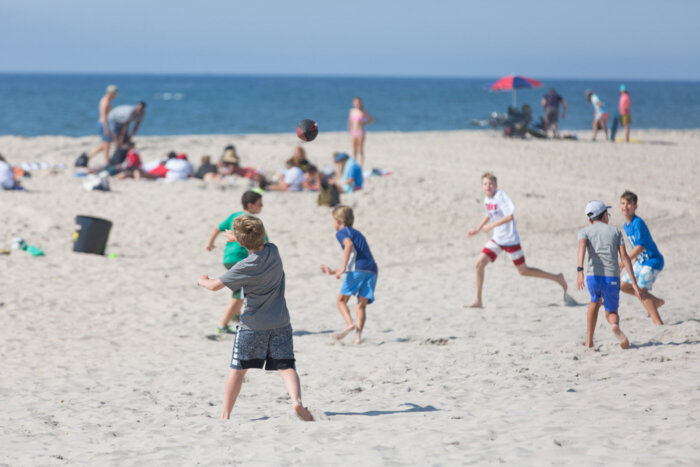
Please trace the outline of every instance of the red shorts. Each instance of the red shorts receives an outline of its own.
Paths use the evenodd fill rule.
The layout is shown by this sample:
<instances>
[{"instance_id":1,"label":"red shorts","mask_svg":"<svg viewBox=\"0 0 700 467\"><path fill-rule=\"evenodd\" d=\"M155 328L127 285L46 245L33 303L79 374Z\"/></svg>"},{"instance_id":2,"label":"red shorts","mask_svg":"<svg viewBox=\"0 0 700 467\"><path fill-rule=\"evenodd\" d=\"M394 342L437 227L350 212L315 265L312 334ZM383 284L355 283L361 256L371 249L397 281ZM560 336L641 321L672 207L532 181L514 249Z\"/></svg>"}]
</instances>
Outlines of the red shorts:
<instances>
[{"instance_id":1,"label":"red shorts","mask_svg":"<svg viewBox=\"0 0 700 467\"><path fill-rule=\"evenodd\" d=\"M513 261L513 265L517 266L525 262L524 254L519 244L507 246L501 246L497 244L492 240L489 240L481 251L491 259L492 263L502 251L506 251L509 257Z\"/></svg>"}]
</instances>

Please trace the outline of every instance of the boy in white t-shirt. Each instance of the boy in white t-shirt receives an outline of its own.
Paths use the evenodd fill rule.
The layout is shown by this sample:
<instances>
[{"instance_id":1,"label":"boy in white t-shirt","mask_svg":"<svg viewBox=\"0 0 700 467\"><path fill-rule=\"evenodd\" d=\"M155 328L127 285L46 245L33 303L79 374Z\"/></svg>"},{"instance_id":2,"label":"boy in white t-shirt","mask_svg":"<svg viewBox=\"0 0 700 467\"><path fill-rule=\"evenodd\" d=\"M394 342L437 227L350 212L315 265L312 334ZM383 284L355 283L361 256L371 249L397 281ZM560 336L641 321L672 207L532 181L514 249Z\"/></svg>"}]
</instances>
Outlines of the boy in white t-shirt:
<instances>
[{"instance_id":1,"label":"boy in white t-shirt","mask_svg":"<svg viewBox=\"0 0 700 467\"><path fill-rule=\"evenodd\" d=\"M482 174L482 190L485 195L485 201L486 215L476 229L468 232L468 239L482 231L488 232L493 230L493 237L485 245L476 262L476 300L467 307L476 308L482 307L482 291L484 279L484 272L487 265L495 260L502 250L506 252L521 275L548 279L560 284L564 290L566 299L567 284L562 274L553 274L526 265L524 255L520 245L520 240L513 215L514 209L513 203L505 193L497 188L497 178L492 172Z\"/></svg>"}]
</instances>

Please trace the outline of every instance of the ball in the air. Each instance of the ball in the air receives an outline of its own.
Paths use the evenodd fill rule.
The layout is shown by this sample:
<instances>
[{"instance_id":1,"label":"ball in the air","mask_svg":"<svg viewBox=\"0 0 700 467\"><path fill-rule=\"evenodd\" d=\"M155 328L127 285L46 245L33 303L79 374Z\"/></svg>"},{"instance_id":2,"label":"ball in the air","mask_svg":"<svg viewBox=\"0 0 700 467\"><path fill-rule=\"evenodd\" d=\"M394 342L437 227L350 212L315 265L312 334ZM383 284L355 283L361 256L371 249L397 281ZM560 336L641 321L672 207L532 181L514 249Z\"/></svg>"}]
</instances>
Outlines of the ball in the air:
<instances>
[{"instance_id":1,"label":"ball in the air","mask_svg":"<svg viewBox=\"0 0 700 467\"><path fill-rule=\"evenodd\" d=\"M305 119L300 121L296 129L297 135L301 140L309 142L314 140L318 134L318 126L316 122L309 119Z\"/></svg>"}]
</instances>

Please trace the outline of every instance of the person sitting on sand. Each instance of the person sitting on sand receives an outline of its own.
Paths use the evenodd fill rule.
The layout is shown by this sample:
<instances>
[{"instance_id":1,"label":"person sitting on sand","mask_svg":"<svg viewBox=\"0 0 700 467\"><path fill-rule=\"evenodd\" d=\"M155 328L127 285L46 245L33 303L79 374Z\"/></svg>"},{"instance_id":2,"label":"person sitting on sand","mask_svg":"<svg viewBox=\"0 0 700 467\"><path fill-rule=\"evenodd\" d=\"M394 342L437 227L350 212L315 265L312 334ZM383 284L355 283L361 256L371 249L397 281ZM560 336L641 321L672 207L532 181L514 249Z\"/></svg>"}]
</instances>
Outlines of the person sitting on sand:
<instances>
[{"instance_id":1,"label":"person sitting on sand","mask_svg":"<svg viewBox=\"0 0 700 467\"><path fill-rule=\"evenodd\" d=\"M553 274L527 265L522 250L514 216L514 205L506 193L498 189L496 176L490 172L482 174L482 190L485 195L484 204L487 213L477 228L466 233L469 239L481 231L489 232L493 229L493 236L486 244L477 258L476 265L476 297L470 308L479 308L483 306L482 293L486 266L496 260L501 251L505 250L520 275L524 276L547 279L556 282L563 288L565 295L565 301L567 301L567 284L562 274Z\"/></svg>"},{"instance_id":2,"label":"person sitting on sand","mask_svg":"<svg viewBox=\"0 0 700 467\"><path fill-rule=\"evenodd\" d=\"M353 210L349 206L339 205L333 209L332 216L337 239L343 250L342 264L339 268L333 269L324 264L321 265L321 271L326 274L333 275L338 279L345 274L337 300L338 309L347 326L335 336L338 340L342 339L353 330L356 331L355 344L360 344L362 340L362 333L365 322L367 305L373 303L378 273L378 268L365 237L358 231L353 228L354 218ZM357 323L353 322L347 303L352 295L357 295L357 302L356 313Z\"/></svg>"},{"instance_id":3,"label":"person sitting on sand","mask_svg":"<svg viewBox=\"0 0 700 467\"><path fill-rule=\"evenodd\" d=\"M333 159L336 164L336 174L334 182L343 193L350 193L359 190L363 187L363 176L362 167L345 153L333 153Z\"/></svg>"},{"instance_id":4,"label":"person sitting on sand","mask_svg":"<svg viewBox=\"0 0 700 467\"><path fill-rule=\"evenodd\" d=\"M606 317L622 349L628 349L630 344L628 339L620 329L618 312L620 285L620 271L617 260L618 254L629 276L634 293L642 302L645 297L641 294L635 278L631 262L626 250L622 233L618 228L608 225L609 219L608 210L612 206L607 206L601 201L595 200L589 202L585 209L585 213L589 220L590 225L580 230L578 235L579 243L578 247L577 286L578 290L582 290L587 285L591 298L587 313L587 324L586 347L593 348L593 338L598 314L601 304L605 306ZM587 272L587 276L584 282L583 265L586 251L589 255Z\"/></svg>"},{"instance_id":5,"label":"person sitting on sand","mask_svg":"<svg viewBox=\"0 0 700 467\"><path fill-rule=\"evenodd\" d=\"M259 188L266 190L269 183L263 174L251 167L240 167L240 159L233 145L229 145L224 149L224 153L219 163L219 174L223 176L223 177L235 175L252 180L258 183Z\"/></svg>"},{"instance_id":6,"label":"person sitting on sand","mask_svg":"<svg viewBox=\"0 0 700 467\"><path fill-rule=\"evenodd\" d=\"M245 289L245 302L234 342L233 353L223 399L221 419L228 419L239 395L246 372L250 367L279 372L292 403L295 414L303 421L314 421L313 416L302 404L300 379L296 371L292 328L285 298L285 275L278 249L274 244L265 242L265 230L261 220L252 216L244 215L236 218L233 224L233 234L228 238L241 244L250 255L237 263L218 279L211 279L205 275L198 280L197 285L215 291L227 287L232 290Z\"/></svg>"},{"instance_id":7,"label":"person sitting on sand","mask_svg":"<svg viewBox=\"0 0 700 467\"><path fill-rule=\"evenodd\" d=\"M217 166L211 162L211 155L203 155L200 160L200 166L194 176L194 177L205 181L216 180L221 180L222 178L218 171Z\"/></svg>"},{"instance_id":8,"label":"person sitting on sand","mask_svg":"<svg viewBox=\"0 0 700 467\"><path fill-rule=\"evenodd\" d=\"M307 170L304 174L304 180L302 184L303 190L308 191L319 191L324 181L322 174L320 173L314 164L309 165Z\"/></svg>"},{"instance_id":9,"label":"person sitting on sand","mask_svg":"<svg viewBox=\"0 0 700 467\"><path fill-rule=\"evenodd\" d=\"M291 162L292 165L301 169L305 173L307 172L308 168L311 164L307 159L305 150L301 146L297 146L294 150L291 158L287 162L287 166Z\"/></svg>"},{"instance_id":10,"label":"person sitting on sand","mask_svg":"<svg viewBox=\"0 0 700 467\"><path fill-rule=\"evenodd\" d=\"M165 178L166 181L177 181L186 180L192 176L193 170L192 166L185 153L180 153L174 158L169 158L165 164L166 171Z\"/></svg>"},{"instance_id":11,"label":"person sitting on sand","mask_svg":"<svg viewBox=\"0 0 700 467\"><path fill-rule=\"evenodd\" d=\"M19 190L23 189L20 184L20 183L15 177L14 171L12 167L0 153L0 188L4 190Z\"/></svg>"},{"instance_id":12,"label":"person sitting on sand","mask_svg":"<svg viewBox=\"0 0 700 467\"><path fill-rule=\"evenodd\" d=\"M302 191L302 185L304 181L304 173L300 167L296 166L291 159L287 161L287 168L283 173L280 181L267 187L268 190L277 191L297 192Z\"/></svg>"}]
</instances>

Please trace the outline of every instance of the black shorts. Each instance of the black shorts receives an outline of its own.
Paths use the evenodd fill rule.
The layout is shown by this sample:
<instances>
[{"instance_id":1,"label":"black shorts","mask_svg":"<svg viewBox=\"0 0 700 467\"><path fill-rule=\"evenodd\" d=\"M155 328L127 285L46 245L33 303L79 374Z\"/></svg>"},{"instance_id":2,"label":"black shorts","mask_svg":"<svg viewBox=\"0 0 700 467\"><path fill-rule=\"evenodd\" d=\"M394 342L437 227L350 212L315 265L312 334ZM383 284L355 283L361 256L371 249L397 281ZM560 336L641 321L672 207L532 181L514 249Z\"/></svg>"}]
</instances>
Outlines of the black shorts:
<instances>
[{"instance_id":1,"label":"black shorts","mask_svg":"<svg viewBox=\"0 0 700 467\"><path fill-rule=\"evenodd\" d=\"M558 107L547 107L545 110L545 119L546 119L548 123L557 123L558 121Z\"/></svg>"},{"instance_id":2,"label":"black shorts","mask_svg":"<svg viewBox=\"0 0 700 467\"><path fill-rule=\"evenodd\" d=\"M237 327L230 367L234 369L263 368L270 371L288 369L295 369L292 329L291 324L281 328L270 330L253 330Z\"/></svg>"}]
</instances>

